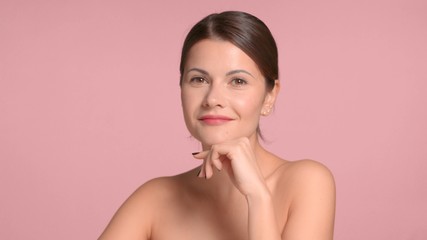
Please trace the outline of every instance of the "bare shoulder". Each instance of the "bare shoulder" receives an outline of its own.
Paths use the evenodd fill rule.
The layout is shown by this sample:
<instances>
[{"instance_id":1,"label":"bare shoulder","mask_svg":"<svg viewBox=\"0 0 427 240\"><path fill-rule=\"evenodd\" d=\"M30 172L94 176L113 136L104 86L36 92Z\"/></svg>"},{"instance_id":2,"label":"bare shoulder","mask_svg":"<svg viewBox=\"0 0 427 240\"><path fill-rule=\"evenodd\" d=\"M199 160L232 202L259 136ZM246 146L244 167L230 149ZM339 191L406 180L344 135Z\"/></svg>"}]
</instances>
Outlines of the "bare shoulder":
<instances>
[{"instance_id":1,"label":"bare shoulder","mask_svg":"<svg viewBox=\"0 0 427 240\"><path fill-rule=\"evenodd\" d=\"M131 196L131 197L138 198L145 201L153 201L157 202L159 199L157 198L162 198L174 193L170 191L176 189L177 185L178 185L176 179L177 179L179 175L177 176L165 177L161 177L150 180L145 183L136 190Z\"/></svg>"},{"instance_id":2,"label":"bare shoulder","mask_svg":"<svg viewBox=\"0 0 427 240\"><path fill-rule=\"evenodd\" d=\"M281 172L280 187L290 199L289 211L287 223L283 233L284 239L292 239L297 236L302 237L298 239L332 239L333 235L335 208L335 183L334 178L330 170L324 165L318 162L311 160L298 160L300 161L288 162L287 166ZM310 231L303 231L304 229Z\"/></svg>"},{"instance_id":3,"label":"bare shoulder","mask_svg":"<svg viewBox=\"0 0 427 240\"><path fill-rule=\"evenodd\" d=\"M287 166L284 170L284 176L290 177L294 180L303 181L323 181L331 183L335 181L330 170L324 165L319 162L313 160L307 159L303 159L305 160L300 160L291 162L287 162Z\"/></svg>"},{"instance_id":4,"label":"bare shoulder","mask_svg":"<svg viewBox=\"0 0 427 240\"><path fill-rule=\"evenodd\" d=\"M115 214L105 230L99 239L101 240L116 239L150 239L151 235L152 226L160 209L164 209L168 204L170 198L172 198L176 191L178 191L176 178L177 176L173 177L164 177L153 179L145 183L136 190L122 205Z\"/></svg>"},{"instance_id":5,"label":"bare shoulder","mask_svg":"<svg viewBox=\"0 0 427 240\"><path fill-rule=\"evenodd\" d=\"M325 196L325 194L331 196L331 198L335 198L335 181L333 175L329 169L325 165L313 160L305 159L291 162L287 162L286 166L281 171L281 175L280 180L281 186L284 186L291 195L296 199L300 198L315 197L315 195L321 195Z\"/></svg>"}]
</instances>

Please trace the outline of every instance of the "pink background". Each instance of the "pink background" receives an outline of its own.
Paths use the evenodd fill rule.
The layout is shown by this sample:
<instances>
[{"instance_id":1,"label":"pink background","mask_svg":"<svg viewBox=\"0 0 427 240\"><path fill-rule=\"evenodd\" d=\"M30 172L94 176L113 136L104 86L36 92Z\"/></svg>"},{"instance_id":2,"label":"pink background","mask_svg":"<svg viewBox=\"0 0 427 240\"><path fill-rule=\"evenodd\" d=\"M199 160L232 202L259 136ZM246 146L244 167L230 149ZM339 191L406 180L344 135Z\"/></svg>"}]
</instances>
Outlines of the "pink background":
<instances>
[{"instance_id":1,"label":"pink background","mask_svg":"<svg viewBox=\"0 0 427 240\"><path fill-rule=\"evenodd\" d=\"M274 114L261 123L267 140L266 148L287 159L313 158L325 164L334 172L337 185L336 239L356 240L365 239L427 239L427 1L408 0L317 1L313 0L285 1L100 1L24 1L0 0L0 239L96 239L121 203L143 182L157 176L178 174L197 165L190 153L199 150L197 142L190 138L183 122L179 99L178 72L180 48L185 35L194 23L209 13L233 9L251 12L265 21L275 36L279 46L282 89Z\"/></svg>"}]
</instances>

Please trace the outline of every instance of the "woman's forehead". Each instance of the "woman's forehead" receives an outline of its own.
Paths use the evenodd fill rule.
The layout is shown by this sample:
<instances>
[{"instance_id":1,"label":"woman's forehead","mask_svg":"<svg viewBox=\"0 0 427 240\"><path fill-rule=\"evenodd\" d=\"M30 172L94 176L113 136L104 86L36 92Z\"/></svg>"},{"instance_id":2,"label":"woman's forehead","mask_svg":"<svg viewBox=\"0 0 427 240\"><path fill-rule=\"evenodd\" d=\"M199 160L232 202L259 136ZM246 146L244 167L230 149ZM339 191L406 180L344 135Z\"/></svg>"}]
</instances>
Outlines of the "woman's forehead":
<instances>
[{"instance_id":1,"label":"woman's forehead","mask_svg":"<svg viewBox=\"0 0 427 240\"><path fill-rule=\"evenodd\" d=\"M189 52L187 60L185 66L186 71L192 68L197 68L202 69L206 71L213 70L218 70L231 71L239 69L243 69L250 72L254 75L258 75L259 73L258 67L254 61L244 52L239 48L230 42L222 40L210 39L206 39L198 42L192 46Z\"/></svg>"}]
</instances>

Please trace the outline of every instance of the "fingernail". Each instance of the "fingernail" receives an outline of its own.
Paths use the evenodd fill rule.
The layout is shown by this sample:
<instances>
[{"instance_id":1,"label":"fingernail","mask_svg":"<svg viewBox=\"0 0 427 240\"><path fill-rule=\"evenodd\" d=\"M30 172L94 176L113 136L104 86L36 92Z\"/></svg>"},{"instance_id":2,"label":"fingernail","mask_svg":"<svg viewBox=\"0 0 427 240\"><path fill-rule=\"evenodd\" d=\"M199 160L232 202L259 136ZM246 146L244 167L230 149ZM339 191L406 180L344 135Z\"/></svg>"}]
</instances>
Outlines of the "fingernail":
<instances>
[{"instance_id":1,"label":"fingernail","mask_svg":"<svg viewBox=\"0 0 427 240\"><path fill-rule=\"evenodd\" d=\"M193 152L192 154L193 156L198 154L200 152Z\"/></svg>"}]
</instances>

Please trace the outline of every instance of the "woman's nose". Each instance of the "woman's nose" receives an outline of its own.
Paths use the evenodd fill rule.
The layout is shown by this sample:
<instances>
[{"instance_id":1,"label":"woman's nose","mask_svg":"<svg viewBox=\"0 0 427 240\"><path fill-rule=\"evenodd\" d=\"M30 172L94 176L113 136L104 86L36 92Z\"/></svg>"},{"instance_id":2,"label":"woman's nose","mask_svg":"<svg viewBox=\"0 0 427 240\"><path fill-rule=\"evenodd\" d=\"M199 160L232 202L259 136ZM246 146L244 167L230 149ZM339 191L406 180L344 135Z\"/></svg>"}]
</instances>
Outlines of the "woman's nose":
<instances>
[{"instance_id":1,"label":"woman's nose","mask_svg":"<svg viewBox=\"0 0 427 240\"><path fill-rule=\"evenodd\" d=\"M204 101L203 105L206 107L221 107L221 108L225 107L224 89L221 88L223 87L219 84L212 83L207 91Z\"/></svg>"}]
</instances>

